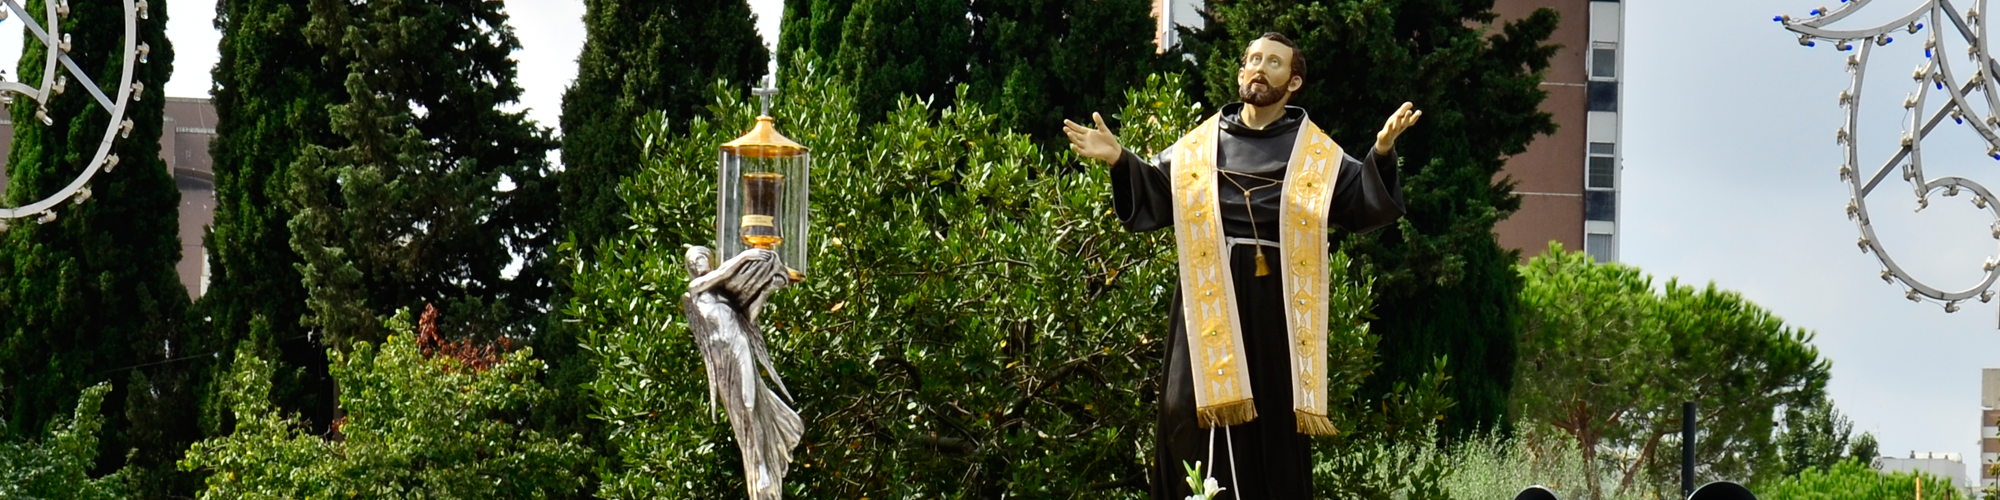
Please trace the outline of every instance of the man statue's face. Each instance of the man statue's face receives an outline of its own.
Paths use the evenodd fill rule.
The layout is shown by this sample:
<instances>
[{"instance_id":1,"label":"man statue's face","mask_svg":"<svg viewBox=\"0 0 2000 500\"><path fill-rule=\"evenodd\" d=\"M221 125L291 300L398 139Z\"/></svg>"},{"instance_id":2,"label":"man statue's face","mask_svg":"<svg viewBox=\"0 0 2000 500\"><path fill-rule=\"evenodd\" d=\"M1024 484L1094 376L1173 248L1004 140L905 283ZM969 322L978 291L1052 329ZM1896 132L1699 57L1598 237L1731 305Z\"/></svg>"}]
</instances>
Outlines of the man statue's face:
<instances>
[{"instance_id":1,"label":"man statue's face","mask_svg":"<svg viewBox=\"0 0 2000 500\"><path fill-rule=\"evenodd\" d=\"M1268 106L1286 102L1291 94L1303 86L1303 78L1292 76L1291 65L1294 55L1293 49L1275 41L1258 38L1247 47L1242 66L1239 70L1239 96L1244 103L1254 106Z\"/></svg>"}]
</instances>

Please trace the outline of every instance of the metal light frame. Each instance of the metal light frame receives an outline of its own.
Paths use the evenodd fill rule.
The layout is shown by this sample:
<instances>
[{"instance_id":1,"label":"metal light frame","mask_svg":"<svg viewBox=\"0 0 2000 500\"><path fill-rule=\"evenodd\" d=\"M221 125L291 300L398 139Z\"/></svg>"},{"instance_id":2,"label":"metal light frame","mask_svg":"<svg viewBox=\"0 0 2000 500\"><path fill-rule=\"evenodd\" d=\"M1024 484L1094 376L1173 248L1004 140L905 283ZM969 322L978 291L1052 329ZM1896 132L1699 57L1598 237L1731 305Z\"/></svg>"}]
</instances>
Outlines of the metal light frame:
<instances>
[{"instance_id":1,"label":"metal light frame","mask_svg":"<svg viewBox=\"0 0 2000 500\"><path fill-rule=\"evenodd\" d=\"M45 126L54 124L47 112L47 105L54 98L63 94L73 78L110 116L97 150L84 170L70 183L52 195L20 207L0 207L0 229L4 229L8 220L34 217L40 223L55 221L55 208L66 200L81 204L92 195L88 185L97 173L111 171L119 162L119 157L110 153L115 140L129 136L134 124L126 115L129 104L142 98L144 91L143 82L133 82L136 64L147 64L150 47L138 40L138 26L141 21L149 18L149 0L123 0L124 39L121 70L115 85L107 89L101 86L70 57L68 35L60 32L60 22L69 15L69 0L49 0L44 17L37 21L17 0L2 0L6 9L0 11L0 20L6 19L9 11L22 21L34 37L42 42L48 53L38 86L12 81L0 81L0 98L11 104L19 103L21 98L32 100L37 106L36 116Z\"/></svg>"},{"instance_id":2,"label":"metal light frame","mask_svg":"<svg viewBox=\"0 0 2000 500\"><path fill-rule=\"evenodd\" d=\"M1932 287L1911 276L1883 248L1870 221L1866 198L1894 171L1899 171L1917 197L1919 211L1929 206L1929 194L1942 192L1948 198L1969 190L1974 205L1992 214L1991 235L2000 240L2000 201L1990 189L1970 179L1954 176L1926 177L1923 167L1923 141L1946 117L1972 128L1988 143L1987 155L2000 161L2000 86L1993 77L2000 74L2000 65L1981 44L1987 35L1986 0L1975 0L1973 8L1962 15L1949 0L1928 0L1906 15L1880 25L1863 29L1839 30L1826 27L1864 7L1871 0L1845 0L1837 9L1812 9L1810 17L1797 19L1782 15L1774 19L1799 36L1799 44L1814 48L1819 41L1830 42L1837 51L1850 52L1845 66L1852 75L1850 86L1838 95L1839 103L1846 111L1845 122L1836 133L1836 143L1844 147L1844 161L1837 171L1851 191L1845 213L1856 222L1861 234L1856 246L1864 253L1873 253L1883 265L1880 277L1887 283L1901 282L1906 288L1905 299L1940 303L1948 314L1960 310L1960 302L1971 299L1989 303L1995 296L1994 284L2000 280L2000 263L1991 257L1981 266L1985 276L1973 287L1952 291ZM1892 34L1899 31L1914 35L1925 30L1927 24L1932 27L1951 26L1965 39L1972 65L1970 78L1960 80L1947 57L1939 51L1939 29L1930 29L1923 44L1927 61L1912 73L1917 89L1902 102L1905 110L1899 149L1871 173L1861 172L1857 143L1858 111L1870 50L1893 43ZM1919 115L1933 88L1949 99L1926 118ZM1984 113L1969 96L1974 90L1984 94Z\"/></svg>"}]
</instances>

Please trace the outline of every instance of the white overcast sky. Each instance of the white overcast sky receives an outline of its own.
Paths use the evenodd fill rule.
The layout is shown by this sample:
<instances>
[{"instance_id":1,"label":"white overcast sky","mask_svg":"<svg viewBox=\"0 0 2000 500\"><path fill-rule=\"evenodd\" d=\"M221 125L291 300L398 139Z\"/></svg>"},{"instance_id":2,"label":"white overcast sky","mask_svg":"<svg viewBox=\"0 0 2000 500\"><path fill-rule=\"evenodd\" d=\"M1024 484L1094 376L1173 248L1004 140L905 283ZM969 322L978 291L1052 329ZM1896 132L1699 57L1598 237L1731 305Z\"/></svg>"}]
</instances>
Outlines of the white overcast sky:
<instances>
[{"instance_id":1,"label":"white overcast sky","mask_svg":"<svg viewBox=\"0 0 2000 500\"><path fill-rule=\"evenodd\" d=\"M1885 454L1902 456L1912 451L1954 452L1978 460L1980 368L2000 365L2000 312L1992 305L1973 304L1949 316L1936 305L1906 302L1901 288L1881 282L1875 257L1857 251L1855 227L1842 215L1847 196L1834 171L1842 160L1833 139L1841 115L1834 96L1848 85L1841 52L1801 47L1769 18L1780 13L1802 16L1817 4L1801 1L1683 0L1626 2L1623 211L1619 223L1623 259L1656 276L1735 289L1788 321L1817 332L1816 346L1833 364L1832 395L1861 431L1875 432ZM1893 256L1923 278L1955 289L1977 282L1980 262L1997 252L1985 226L1991 221L1963 198L1936 198L1931 209L1913 214L1914 196L1893 178L1870 199L1879 229ZM526 107L534 120L553 128L583 40L580 1L540 0L507 2L524 49L517 54ZM1863 107L1862 155L1877 165L1897 135L1898 103L1910 89L1909 72L1921 58L1920 34L1877 50ZM179 56L169 95L206 96L217 35L211 26L212 0L174 0L169 32ZM1947 124L1932 146L1927 169L2000 184L2000 176L1963 129ZM1878 0L1847 24L1859 26L1907 12L1917 0ZM769 40L776 33L779 0L754 0L761 30ZM0 36L0 52L18 52L19 36Z\"/></svg>"}]
</instances>

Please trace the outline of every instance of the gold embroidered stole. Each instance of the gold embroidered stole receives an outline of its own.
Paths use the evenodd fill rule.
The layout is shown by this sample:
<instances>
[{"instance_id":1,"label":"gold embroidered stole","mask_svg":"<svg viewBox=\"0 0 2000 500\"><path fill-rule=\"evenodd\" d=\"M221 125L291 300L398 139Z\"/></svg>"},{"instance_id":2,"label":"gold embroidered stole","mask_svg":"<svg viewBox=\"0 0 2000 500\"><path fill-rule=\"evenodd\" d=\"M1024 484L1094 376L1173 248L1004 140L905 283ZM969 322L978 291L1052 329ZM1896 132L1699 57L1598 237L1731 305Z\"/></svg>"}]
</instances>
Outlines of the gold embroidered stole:
<instances>
[{"instance_id":1,"label":"gold embroidered stole","mask_svg":"<svg viewBox=\"0 0 2000 500\"><path fill-rule=\"evenodd\" d=\"M1244 355L1241 324L1229 260L1230 250L1219 213L1217 167L1218 115L1209 118L1175 144L1172 155L1173 202L1184 313L1198 419L1203 427L1238 425L1257 418ZM1326 382L1327 299L1330 291L1326 220L1343 150L1308 120L1301 127L1284 179L1280 217L1279 254L1284 283L1284 301L1292 371L1294 410L1300 433L1331 436L1335 431L1327 417Z\"/></svg>"}]
</instances>

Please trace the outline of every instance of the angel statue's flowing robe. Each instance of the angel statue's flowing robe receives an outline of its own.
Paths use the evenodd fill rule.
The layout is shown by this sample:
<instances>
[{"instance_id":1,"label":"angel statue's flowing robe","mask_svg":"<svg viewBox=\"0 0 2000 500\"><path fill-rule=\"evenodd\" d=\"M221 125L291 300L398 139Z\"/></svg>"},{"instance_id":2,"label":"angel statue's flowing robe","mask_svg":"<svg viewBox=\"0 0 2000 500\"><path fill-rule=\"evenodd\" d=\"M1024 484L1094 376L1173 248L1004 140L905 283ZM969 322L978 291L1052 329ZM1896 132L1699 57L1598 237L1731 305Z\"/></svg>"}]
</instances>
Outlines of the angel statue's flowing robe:
<instances>
[{"instance_id":1,"label":"angel statue's flowing robe","mask_svg":"<svg viewBox=\"0 0 2000 500\"><path fill-rule=\"evenodd\" d=\"M1163 361L1152 497L1157 500L1187 498L1182 462L1202 461L1235 499L1312 499L1310 436L1334 433L1326 417L1326 331L1330 226L1363 233L1391 225L1403 214L1403 194L1394 153L1376 154L1371 143L1358 161L1313 125L1302 108L1287 107L1285 116L1260 130L1243 124L1243 103L1229 104L1150 163L1128 151L1110 168L1116 214L1128 230L1139 232L1175 227L1181 275Z\"/></svg>"}]
</instances>

